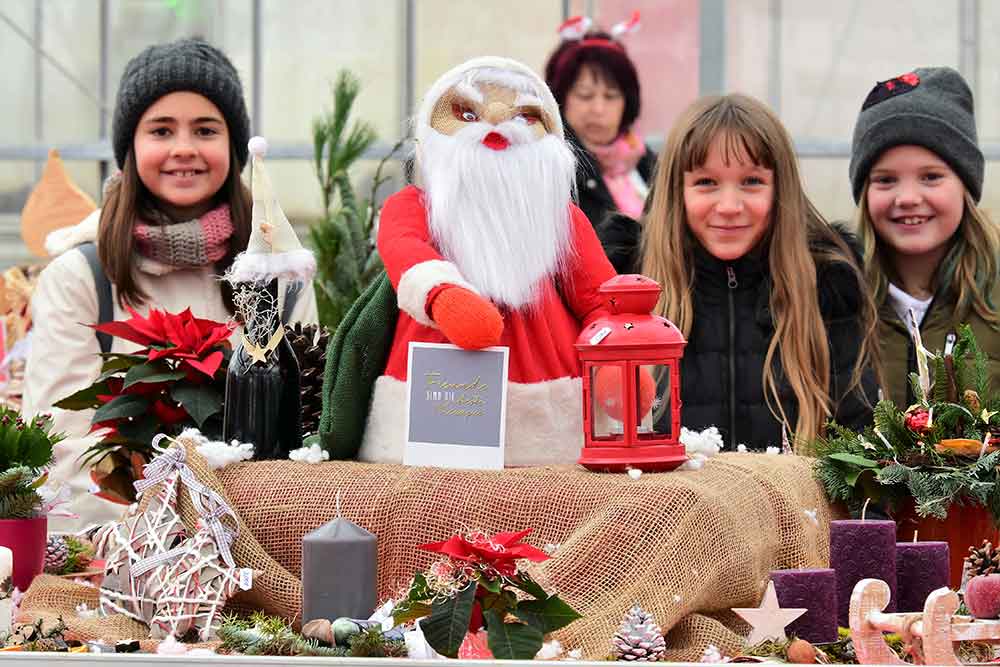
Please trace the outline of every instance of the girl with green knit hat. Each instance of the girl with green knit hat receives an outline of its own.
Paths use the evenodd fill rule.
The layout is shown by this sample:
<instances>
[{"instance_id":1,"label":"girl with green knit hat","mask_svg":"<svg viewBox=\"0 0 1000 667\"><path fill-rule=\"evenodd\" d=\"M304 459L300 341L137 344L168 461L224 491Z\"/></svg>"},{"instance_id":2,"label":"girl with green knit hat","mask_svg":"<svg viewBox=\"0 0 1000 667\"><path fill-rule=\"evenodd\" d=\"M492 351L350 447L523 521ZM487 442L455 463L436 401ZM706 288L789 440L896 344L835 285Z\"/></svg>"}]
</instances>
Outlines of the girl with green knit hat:
<instances>
[{"instance_id":1,"label":"girl with green knit hat","mask_svg":"<svg viewBox=\"0 0 1000 667\"><path fill-rule=\"evenodd\" d=\"M858 230L864 245L865 272L879 308L882 370L887 395L903 410L915 401L908 374L917 370L917 352L911 336L912 327L918 327L924 347L932 352L947 349L961 323L970 324L981 348L989 356L989 371L996 387L1000 389L1000 314L996 305L1000 292L1000 230L978 206L983 186L984 158L977 141L972 92L959 73L949 68L922 68L876 85L865 99L854 131L850 167L853 196L859 205Z\"/></svg>"}]
</instances>

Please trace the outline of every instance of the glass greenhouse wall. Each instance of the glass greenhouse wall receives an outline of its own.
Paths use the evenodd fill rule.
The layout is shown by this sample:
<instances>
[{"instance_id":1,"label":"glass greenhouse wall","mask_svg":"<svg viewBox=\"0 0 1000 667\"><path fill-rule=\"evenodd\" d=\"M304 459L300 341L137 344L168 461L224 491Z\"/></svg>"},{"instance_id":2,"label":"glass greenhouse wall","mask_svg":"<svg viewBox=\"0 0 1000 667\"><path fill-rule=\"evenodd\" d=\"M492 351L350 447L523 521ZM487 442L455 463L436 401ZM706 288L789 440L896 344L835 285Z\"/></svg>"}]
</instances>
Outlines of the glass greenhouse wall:
<instances>
[{"instance_id":1,"label":"glass greenhouse wall","mask_svg":"<svg viewBox=\"0 0 1000 667\"><path fill-rule=\"evenodd\" d=\"M4 64L0 77L0 215L0 267L26 258L19 236L19 213L51 146L59 149L76 183L99 202L100 183L114 166L107 139L116 86L126 61L149 44L199 34L227 52L241 74L255 131L270 139L273 178L288 215L303 225L321 214L321 200L311 161L310 122L331 103L330 87L339 69L350 69L363 83L354 115L373 124L381 139L369 159L353 176L360 181L368 180L378 157L406 132L407 120L424 90L447 68L475 55L510 56L540 70L557 42L556 29L565 17L585 13L605 28L640 9L643 28L625 41L640 71L644 102L638 128L657 146L680 110L701 94L740 90L768 101L784 121L798 146L809 193L830 219L849 220L855 212L846 175L850 138L858 108L873 84L926 64L959 68L975 91L980 139L988 159L984 204L989 211L1000 203L995 161L1000 158L1000 109L990 102L1000 93L1000 53L984 48L982 37L1000 29L1000 4L978 0L843 0L503 0L487 3L425 0L0 0L0 35Z\"/></svg>"}]
</instances>

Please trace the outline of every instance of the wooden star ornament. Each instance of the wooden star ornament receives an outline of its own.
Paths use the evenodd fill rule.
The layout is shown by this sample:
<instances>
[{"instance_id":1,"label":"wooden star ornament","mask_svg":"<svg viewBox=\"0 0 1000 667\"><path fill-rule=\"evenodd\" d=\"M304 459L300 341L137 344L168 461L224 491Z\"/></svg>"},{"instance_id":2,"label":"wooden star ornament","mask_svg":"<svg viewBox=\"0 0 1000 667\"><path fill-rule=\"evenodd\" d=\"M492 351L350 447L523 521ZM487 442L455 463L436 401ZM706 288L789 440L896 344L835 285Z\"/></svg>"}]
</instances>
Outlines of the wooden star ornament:
<instances>
[{"instance_id":1,"label":"wooden star ornament","mask_svg":"<svg viewBox=\"0 0 1000 667\"><path fill-rule=\"evenodd\" d=\"M753 646L765 640L782 641L787 639L784 628L808 610L804 608L780 608L773 581L769 581L761 605L756 608L732 608L732 611L751 624L752 630L746 641L747 646Z\"/></svg>"}]
</instances>

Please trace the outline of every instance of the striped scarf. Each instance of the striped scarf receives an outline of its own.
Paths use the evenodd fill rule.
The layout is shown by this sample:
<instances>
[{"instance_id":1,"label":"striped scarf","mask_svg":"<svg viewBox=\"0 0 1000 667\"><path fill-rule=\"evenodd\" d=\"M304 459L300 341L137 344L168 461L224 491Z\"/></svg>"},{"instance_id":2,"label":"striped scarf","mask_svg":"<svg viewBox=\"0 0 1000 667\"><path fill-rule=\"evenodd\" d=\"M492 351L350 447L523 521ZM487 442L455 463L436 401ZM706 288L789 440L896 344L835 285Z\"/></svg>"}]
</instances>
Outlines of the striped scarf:
<instances>
[{"instance_id":1,"label":"striped scarf","mask_svg":"<svg viewBox=\"0 0 1000 667\"><path fill-rule=\"evenodd\" d=\"M174 270L204 267L215 263L227 254L229 247L229 240L234 231L228 204L222 204L196 219L187 222L173 223L164 217L157 222L151 222L141 219L136 222L133 233L139 258L140 269L156 274L168 273Z\"/></svg>"}]
</instances>

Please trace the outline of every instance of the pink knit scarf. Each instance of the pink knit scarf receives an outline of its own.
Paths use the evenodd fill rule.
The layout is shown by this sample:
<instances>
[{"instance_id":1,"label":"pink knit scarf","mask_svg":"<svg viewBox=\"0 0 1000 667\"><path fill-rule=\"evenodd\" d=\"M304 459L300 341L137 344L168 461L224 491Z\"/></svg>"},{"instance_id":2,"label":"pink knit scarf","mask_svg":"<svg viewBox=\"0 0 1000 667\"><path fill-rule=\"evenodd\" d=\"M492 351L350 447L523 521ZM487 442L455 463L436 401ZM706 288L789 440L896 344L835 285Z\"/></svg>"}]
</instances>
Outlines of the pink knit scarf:
<instances>
[{"instance_id":1,"label":"pink knit scarf","mask_svg":"<svg viewBox=\"0 0 1000 667\"><path fill-rule=\"evenodd\" d=\"M228 204L222 204L196 219L187 222L173 223L164 217L155 222L139 219L135 224L133 234L139 255L159 265L176 269L203 267L213 264L225 256L229 248L229 240L234 230Z\"/></svg>"},{"instance_id":2,"label":"pink knit scarf","mask_svg":"<svg viewBox=\"0 0 1000 667\"><path fill-rule=\"evenodd\" d=\"M601 146L587 146L588 150L594 155L601 169L603 179L618 209L630 217L637 218L642 214L644 198L637 190L635 185L631 180L631 175L645 153L646 147L640 136L632 132L627 132L609 144Z\"/></svg>"}]
</instances>

